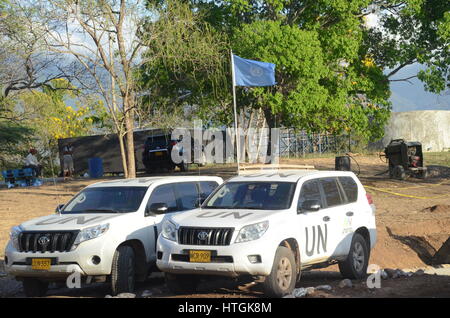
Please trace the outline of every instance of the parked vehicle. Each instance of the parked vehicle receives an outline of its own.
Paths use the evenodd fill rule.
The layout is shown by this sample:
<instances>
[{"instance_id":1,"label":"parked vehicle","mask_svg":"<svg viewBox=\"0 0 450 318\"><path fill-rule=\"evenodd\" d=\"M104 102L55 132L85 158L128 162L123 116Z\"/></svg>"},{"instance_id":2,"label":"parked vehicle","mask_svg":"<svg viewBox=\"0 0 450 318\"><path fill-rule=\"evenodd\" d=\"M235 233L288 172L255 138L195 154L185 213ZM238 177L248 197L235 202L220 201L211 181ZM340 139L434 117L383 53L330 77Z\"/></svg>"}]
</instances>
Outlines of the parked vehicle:
<instances>
[{"instance_id":1,"label":"parked vehicle","mask_svg":"<svg viewBox=\"0 0 450 318\"><path fill-rule=\"evenodd\" d=\"M142 160L145 167L147 173L152 173L160 168L164 168L172 172L178 165L181 171L188 171L188 164L184 162L178 163L174 162L171 155L173 150L178 151L180 158L183 154L184 150L179 140L174 140L170 138L171 136L167 134L158 134L160 135L151 136L146 139L144 146L144 150L142 156Z\"/></svg>"},{"instance_id":2,"label":"parked vehicle","mask_svg":"<svg viewBox=\"0 0 450 318\"><path fill-rule=\"evenodd\" d=\"M193 292L199 281L200 275L251 276L264 279L264 291L268 296L279 297L292 292L302 270L324 267L337 263L344 278L360 279L366 275L370 251L374 247L376 240L375 207L369 194L367 194L358 178L352 172L336 171L298 171L269 171L234 177L217 189L198 209L172 216L164 222L157 246L158 253L157 266L166 273L167 286L174 292Z\"/></svg>"},{"instance_id":3,"label":"parked vehicle","mask_svg":"<svg viewBox=\"0 0 450 318\"><path fill-rule=\"evenodd\" d=\"M109 181L92 184L73 197L68 203L57 207L57 214L33 219L11 229L10 238L5 251L5 270L23 282L24 291L27 296L43 296L47 291L49 282L65 281L71 273L79 273L82 279L98 281L110 281L113 294L133 291L136 280L143 281L152 270L156 270L156 241L161 229L162 221L168 216L198 207L198 202L208 196L223 181L220 177L197 176L183 177L156 177Z\"/></svg>"}]
</instances>

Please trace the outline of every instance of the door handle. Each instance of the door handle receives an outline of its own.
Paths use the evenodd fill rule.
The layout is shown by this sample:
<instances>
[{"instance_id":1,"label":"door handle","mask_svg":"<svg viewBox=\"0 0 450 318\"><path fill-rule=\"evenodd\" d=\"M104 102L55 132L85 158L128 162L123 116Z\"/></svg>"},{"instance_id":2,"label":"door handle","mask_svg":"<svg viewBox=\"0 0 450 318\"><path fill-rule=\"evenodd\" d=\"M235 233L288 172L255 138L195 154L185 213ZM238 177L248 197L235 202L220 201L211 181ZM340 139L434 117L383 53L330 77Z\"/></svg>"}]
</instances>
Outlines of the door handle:
<instances>
[{"instance_id":1,"label":"door handle","mask_svg":"<svg viewBox=\"0 0 450 318\"><path fill-rule=\"evenodd\" d=\"M345 215L350 217L354 215L354 213L350 211L346 213L347 214Z\"/></svg>"},{"instance_id":2,"label":"door handle","mask_svg":"<svg viewBox=\"0 0 450 318\"><path fill-rule=\"evenodd\" d=\"M324 216L323 219L324 222L326 222L330 221L330 217L328 216Z\"/></svg>"}]
</instances>

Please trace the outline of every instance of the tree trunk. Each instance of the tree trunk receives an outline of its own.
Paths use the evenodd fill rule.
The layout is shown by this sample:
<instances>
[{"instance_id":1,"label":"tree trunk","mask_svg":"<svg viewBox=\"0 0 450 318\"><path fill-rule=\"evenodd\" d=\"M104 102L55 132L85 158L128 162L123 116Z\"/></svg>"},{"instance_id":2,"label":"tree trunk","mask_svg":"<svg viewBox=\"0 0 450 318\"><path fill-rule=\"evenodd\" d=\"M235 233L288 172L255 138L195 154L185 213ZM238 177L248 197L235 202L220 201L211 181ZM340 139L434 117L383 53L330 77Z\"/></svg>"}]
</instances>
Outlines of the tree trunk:
<instances>
[{"instance_id":1,"label":"tree trunk","mask_svg":"<svg viewBox=\"0 0 450 318\"><path fill-rule=\"evenodd\" d=\"M268 140L267 155L269 158L271 155L271 149L272 137L272 133L271 129L274 128L275 128L275 117L272 112L270 108L264 108L264 114L267 124L269 128Z\"/></svg>"},{"instance_id":2,"label":"tree trunk","mask_svg":"<svg viewBox=\"0 0 450 318\"><path fill-rule=\"evenodd\" d=\"M124 99L125 119L125 124L126 132L125 137L126 141L127 161L127 166L128 174L127 178L136 178L135 152L134 151L134 138L133 134L134 128L134 110L132 102L130 96L126 96Z\"/></svg>"},{"instance_id":3,"label":"tree trunk","mask_svg":"<svg viewBox=\"0 0 450 318\"><path fill-rule=\"evenodd\" d=\"M122 164L124 172L124 177L127 178L128 178L128 174L127 157L127 153L126 153L123 135L121 131L120 130L117 134L119 139L120 150L121 152Z\"/></svg>"}]
</instances>

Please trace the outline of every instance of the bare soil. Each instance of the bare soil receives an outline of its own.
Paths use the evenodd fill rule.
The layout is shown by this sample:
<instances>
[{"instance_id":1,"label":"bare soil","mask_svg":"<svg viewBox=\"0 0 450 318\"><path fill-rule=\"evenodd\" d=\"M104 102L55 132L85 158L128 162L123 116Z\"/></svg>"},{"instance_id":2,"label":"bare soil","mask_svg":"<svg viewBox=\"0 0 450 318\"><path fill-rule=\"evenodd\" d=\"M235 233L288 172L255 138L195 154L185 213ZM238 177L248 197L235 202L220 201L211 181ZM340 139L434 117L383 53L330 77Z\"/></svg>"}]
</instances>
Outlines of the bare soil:
<instances>
[{"instance_id":1,"label":"bare soil","mask_svg":"<svg viewBox=\"0 0 450 318\"><path fill-rule=\"evenodd\" d=\"M357 162L352 161L352 168L372 196L377 209L377 222L378 242L371 255L370 262L384 268L416 269L428 266L437 266L443 262L450 262L449 258L443 260L438 252L450 236L450 167L440 166L429 166L430 177L425 180L411 177L404 181L390 179L386 173L387 165L376 156L363 156L353 155ZM23 296L20 283L2 275L2 262L10 228L27 220L52 213L57 205L67 202L73 195L87 185L101 180L78 179L65 182L47 183L40 187L0 189L0 292L0 296ZM341 279L336 265L327 269L304 274L299 285L305 287L328 284L334 287L332 292L316 292L312 297L450 297L450 276L434 275L417 276L384 281L383 288L375 291L367 289L362 282L356 282L352 289L341 289L336 287ZM217 279L202 285L199 294L191 295L183 295L183 297L262 297L261 284L253 284L240 281ZM109 291L107 286L98 284L79 290L53 289L48 293L52 297L104 297ZM150 289L155 297L172 297L165 288L161 275L157 275L138 287L138 293ZM284 163L313 165L318 169L334 169L334 158L317 158L315 159L284 159ZM228 166L205 167L193 170L186 174L212 174L221 176L225 179L235 175L236 167Z\"/></svg>"}]
</instances>

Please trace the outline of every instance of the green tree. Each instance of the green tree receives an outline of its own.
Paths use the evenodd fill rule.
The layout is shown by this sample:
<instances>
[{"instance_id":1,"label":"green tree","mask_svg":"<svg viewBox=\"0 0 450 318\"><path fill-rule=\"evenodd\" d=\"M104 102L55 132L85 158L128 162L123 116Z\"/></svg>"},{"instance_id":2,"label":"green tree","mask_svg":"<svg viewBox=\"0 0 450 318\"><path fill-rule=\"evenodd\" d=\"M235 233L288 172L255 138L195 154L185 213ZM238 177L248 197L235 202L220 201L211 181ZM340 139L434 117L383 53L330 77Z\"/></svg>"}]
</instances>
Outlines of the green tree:
<instances>
[{"instance_id":1,"label":"green tree","mask_svg":"<svg viewBox=\"0 0 450 318\"><path fill-rule=\"evenodd\" d=\"M424 82L426 90L436 93L442 92L450 82L450 73L449 69L450 61L450 2L441 0L380 0L375 2L380 12L380 22L378 27L369 30L365 35L365 48L373 57L378 66L389 71L386 75L389 81L406 81L412 78L417 77ZM420 63L427 68L407 78L398 78L398 71L414 63Z\"/></svg>"},{"instance_id":2,"label":"green tree","mask_svg":"<svg viewBox=\"0 0 450 318\"><path fill-rule=\"evenodd\" d=\"M148 7L158 18L148 20L141 35L143 42L147 43L147 49L143 55L144 62L136 74L139 80L141 90L145 93L141 99L140 112L142 121L153 127L168 128L178 124L186 118L189 120L193 118L209 118L213 113L215 118L225 118L229 110L231 88L227 78L229 74L228 69L229 47L226 35L212 28L205 20L203 14L194 12L188 3L177 0L171 0L162 2L149 1Z\"/></svg>"}]
</instances>

